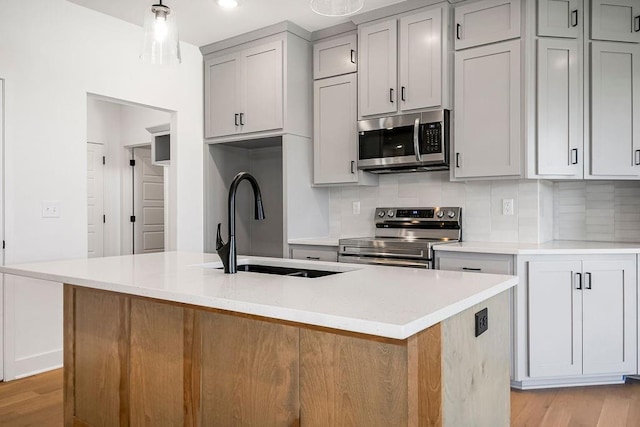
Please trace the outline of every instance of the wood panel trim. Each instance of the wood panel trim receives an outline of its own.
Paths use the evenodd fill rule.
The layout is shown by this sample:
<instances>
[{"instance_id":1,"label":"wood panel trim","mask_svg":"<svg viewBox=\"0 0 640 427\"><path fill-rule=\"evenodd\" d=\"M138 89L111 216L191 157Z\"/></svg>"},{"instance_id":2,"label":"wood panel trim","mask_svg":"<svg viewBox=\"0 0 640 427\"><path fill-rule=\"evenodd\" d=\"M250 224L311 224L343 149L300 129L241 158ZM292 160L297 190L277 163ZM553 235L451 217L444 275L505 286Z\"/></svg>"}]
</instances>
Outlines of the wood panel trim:
<instances>
[{"instance_id":1,"label":"wood panel trim","mask_svg":"<svg viewBox=\"0 0 640 427\"><path fill-rule=\"evenodd\" d=\"M118 341L118 352L120 367L119 391L120 401L119 413L120 417L119 423L121 427L128 427L130 420L130 353L131 347L130 343L131 337L131 299L124 294L121 300L120 321L121 329Z\"/></svg>"},{"instance_id":2,"label":"wood panel trim","mask_svg":"<svg viewBox=\"0 0 640 427\"><path fill-rule=\"evenodd\" d=\"M63 363L64 367L63 378L63 400L65 427L74 427L75 403L75 305L75 291L74 287L68 284L64 284L63 291L63 316L64 320L63 333Z\"/></svg>"},{"instance_id":3,"label":"wood panel trim","mask_svg":"<svg viewBox=\"0 0 640 427\"><path fill-rule=\"evenodd\" d=\"M201 415L200 411L201 393L201 367L202 345L201 339L200 316L198 312L192 309L184 309L184 381L183 385L184 389L184 426L197 426L201 425Z\"/></svg>"}]
</instances>

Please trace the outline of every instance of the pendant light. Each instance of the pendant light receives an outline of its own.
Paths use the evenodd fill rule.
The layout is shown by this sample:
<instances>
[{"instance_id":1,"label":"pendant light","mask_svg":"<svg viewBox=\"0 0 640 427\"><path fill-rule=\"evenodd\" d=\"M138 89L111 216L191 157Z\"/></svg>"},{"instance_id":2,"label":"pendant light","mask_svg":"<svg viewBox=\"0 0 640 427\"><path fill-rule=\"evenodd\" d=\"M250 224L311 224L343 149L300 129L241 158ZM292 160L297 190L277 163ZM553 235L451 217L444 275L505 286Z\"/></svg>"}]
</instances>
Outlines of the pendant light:
<instances>
[{"instance_id":1,"label":"pendant light","mask_svg":"<svg viewBox=\"0 0 640 427\"><path fill-rule=\"evenodd\" d=\"M181 63L181 58L180 49L175 11L171 10L168 6L164 5L162 0L157 4L153 4L147 11L145 15L144 28L144 37L141 56L140 57L143 61L161 65L176 64Z\"/></svg>"},{"instance_id":2,"label":"pendant light","mask_svg":"<svg viewBox=\"0 0 640 427\"><path fill-rule=\"evenodd\" d=\"M355 13L362 9L364 0L311 0L311 9L318 14L328 16L343 16Z\"/></svg>"}]
</instances>

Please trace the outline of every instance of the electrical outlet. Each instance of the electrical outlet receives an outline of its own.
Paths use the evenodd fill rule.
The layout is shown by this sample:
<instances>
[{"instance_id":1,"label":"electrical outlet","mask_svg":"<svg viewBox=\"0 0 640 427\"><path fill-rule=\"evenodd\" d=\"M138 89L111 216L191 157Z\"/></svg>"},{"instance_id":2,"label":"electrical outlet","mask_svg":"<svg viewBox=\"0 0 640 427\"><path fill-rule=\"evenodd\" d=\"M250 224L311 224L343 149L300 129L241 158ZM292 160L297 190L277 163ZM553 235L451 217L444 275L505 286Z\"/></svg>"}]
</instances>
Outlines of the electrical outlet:
<instances>
[{"instance_id":1,"label":"electrical outlet","mask_svg":"<svg viewBox=\"0 0 640 427\"><path fill-rule=\"evenodd\" d=\"M360 201L354 201L352 204L352 211L354 215L359 215L361 211Z\"/></svg>"},{"instance_id":2,"label":"electrical outlet","mask_svg":"<svg viewBox=\"0 0 640 427\"><path fill-rule=\"evenodd\" d=\"M477 337L483 333L488 330L488 307L475 314L475 336Z\"/></svg>"},{"instance_id":3,"label":"electrical outlet","mask_svg":"<svg viewBox=\"0 0 640 427\"><path fill-rule=\"evenodd\" d=\"M503 215L507 216L511 216L514 215L514 199L504 199L502 200L503 204Z\"/></svg>"},{"instance_id":4,"label":"electrical outlet","mask_svg":"<svg viewBox=\"0 0 640 427\"><path fill-rule=\"evenodd\" d=\"M60 218L60 205L59 201L42 201L41 206L41 214L43 218Z\"/></svg>"}]
</instances>

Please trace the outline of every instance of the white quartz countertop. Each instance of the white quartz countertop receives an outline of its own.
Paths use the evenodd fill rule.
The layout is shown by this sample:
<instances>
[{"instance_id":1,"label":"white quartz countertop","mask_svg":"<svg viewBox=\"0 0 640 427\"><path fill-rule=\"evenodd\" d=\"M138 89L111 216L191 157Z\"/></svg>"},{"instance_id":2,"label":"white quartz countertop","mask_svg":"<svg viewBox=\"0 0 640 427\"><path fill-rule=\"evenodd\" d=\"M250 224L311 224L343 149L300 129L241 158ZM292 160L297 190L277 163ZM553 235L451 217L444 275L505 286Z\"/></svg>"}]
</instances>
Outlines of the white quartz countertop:
<instances>
[{"instance_id":1,"label":"white quartz countertop","mask_svg":"<svg viewBox=\"0 0 640 427\"><path fill-rule=\"evenodd\" d=\"M219 309L397 339L405 339L470 307L517 285L517 277L486 274L347 264L271 258L238 257L239 264L247 263L302 267L335 271L350 270L342 273L313 279L243 272L228 275L214 268L221 265L218 256L213 254L178 252L159 253L38 263L0 267L0 272L175 302Z\"/></svg>"},{"instance_id":2,"label":"white quartz countertop","mask_svg":"<svg viewBox=\"0 0 640 427\"><path fill-rule=\"evenodd\" d=\"M434 246L434 250L438 251L480 253L522 255L589 254L633 254L640 253L640 243L597 242L589 241L571 241L556 240L543 243L508 243L486 242L461 242L457 243L441 244Z\"/></svg>"},{"instance_id":3,"label":"white quartz countertop","mask_svg":"<svg viewBox=\"0 0 640 427\"><path fill-rule=\"evenodd\" d=\"M318 237L316 238L289 239L287 243L294 245L302 245L323 246L332 246L339 247L339 237Z\"/></svg>"}]
</instances>

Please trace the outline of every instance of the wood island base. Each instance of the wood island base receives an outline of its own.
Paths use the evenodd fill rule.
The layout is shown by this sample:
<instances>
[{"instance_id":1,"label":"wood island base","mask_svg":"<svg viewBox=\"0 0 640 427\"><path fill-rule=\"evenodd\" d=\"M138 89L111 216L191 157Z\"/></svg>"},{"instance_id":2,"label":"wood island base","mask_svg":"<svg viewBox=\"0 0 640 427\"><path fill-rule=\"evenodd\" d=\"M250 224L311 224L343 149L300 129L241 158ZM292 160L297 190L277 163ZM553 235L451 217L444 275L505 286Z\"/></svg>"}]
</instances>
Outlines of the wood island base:
<instances>
[{"instance_id":1,"label":"wood island base","mask_svg":"<svg viewBox=\"0 0 640 427\"><path fill-rule=\"evenodd\" d=\"M64 398L65 426L126 426L130 425L175 426L385 426L509 426L509 316L507 291L404 340L396 340L194 306L68 285L64 289ZM489 311L489 330L475 338L475 313L485 308Z\"/></svg>"}]
</instances>

